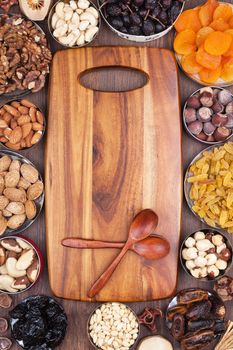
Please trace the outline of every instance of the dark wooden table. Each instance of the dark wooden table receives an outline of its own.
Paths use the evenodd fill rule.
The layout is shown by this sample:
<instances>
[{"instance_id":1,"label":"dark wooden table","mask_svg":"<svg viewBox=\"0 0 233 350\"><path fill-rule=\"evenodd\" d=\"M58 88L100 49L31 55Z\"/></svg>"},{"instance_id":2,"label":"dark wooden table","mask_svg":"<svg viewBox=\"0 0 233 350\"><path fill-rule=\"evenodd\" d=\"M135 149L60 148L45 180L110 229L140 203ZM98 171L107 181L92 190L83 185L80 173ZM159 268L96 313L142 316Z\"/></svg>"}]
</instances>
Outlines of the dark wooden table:
<instances>
[{"instance_id":1,"label":"dark wooden table","mask_svg":"<svg viewBox=\"0 0 233 350\"><path fill-rule=\"evenodd\" d=\"M87 336L87 320L91 312L95 309L98 304L60 300L58 301L63 305L68 316L69 325L65 341L57 349L68 350L85 350L92 349ZM45 243L45 220L43 211L38 220L27 230L23 234L33 239L39 246L43 253L45 264L44 270L40 280L32 289L13 298L14 305L30 295L43 294L52 295L49 285L47 270ZM97 46L118 45L124 46L137 45L143 45L153 47L158 47L172 49L174 35L173 31L161 39L145 44L139 44L121 39L102 23L102 27L99 35L93 44ZM181 241L187 234L205 227L190 211L184 199L182 214L182 220ZM198 152L205 148L205 146L191 138L183 131L183 170L185 171L189 163ZM213 283L205 283L196 281L185 273L179 265L179 273L177 291L185 288L194 287L200 287L212 290ZM188 96L200 86L188 78L179 70L181 108ZM23 151L20 153L30 159L38 168L43 175L44 167L43 161L44 153L44 142L31 150ZM41 92L27 96L46 112L48 93L47 85ZM169 300L143 303L134 303L129 305L139 314L146 306L155 307L161 307L164 312L168 304ZM180 349L179 344L173 341L166 328L163 318L158 323L158 333L169 338L173 344L175 349ZM62 49L52 38L48 31L46 19L43 23L39 23L45 31L53 51ZM186 8L193 7L204 2L197 0L187 0ZM233 309L231 310L231 303L228 302L227 307L228 310L227 317L233 319ZM151 334L143 327L141 329L141 337ZM0 317L8 314L0 309ZM19 348L14 343L12 350ZM212 350L214 347L212 343L208 349ZM4 102L3 98L0 98L0 103ZM233 93L233 87L229 88ZM135 345L133 349L137 349ZM232 275L232 270L229 274ZM233 0L229 1L233 3Z\"/></svg>"}]
</instances>

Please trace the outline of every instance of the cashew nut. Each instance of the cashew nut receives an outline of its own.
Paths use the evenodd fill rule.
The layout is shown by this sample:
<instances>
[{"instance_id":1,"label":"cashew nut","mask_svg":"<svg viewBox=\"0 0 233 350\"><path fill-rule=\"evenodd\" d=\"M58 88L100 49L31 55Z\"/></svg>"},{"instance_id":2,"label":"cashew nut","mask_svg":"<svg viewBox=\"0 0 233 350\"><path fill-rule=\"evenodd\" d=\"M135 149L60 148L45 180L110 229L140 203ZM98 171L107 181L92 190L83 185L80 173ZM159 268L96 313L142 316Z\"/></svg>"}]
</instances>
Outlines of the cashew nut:
<instances>
[{"instance_id":1,"label":"cashew nut","mask_svg":"<svg viewBox=\"0 0 233 350\"><path fill-rule=\"evenodd\" d=\"M81 31L82 31L86 30L89 24L89 21L81 21L79 25L80 32Z\"/></svg>"},{"instance_id":2,"label":"cashew nut","mask_svg":"<svg viewBox=\"0 0 233 350\"><path fill-rule=\"evenodd\" d=\"M91 3L87 0L79 0L78 2L78 6L80 9L84 9L83 10L88 8L90 4Z\"/></svg>"},{"instance_id":3,"label":"cashew nut","mask_svg":"<svg viewBox=\"0 0 233 350\"><path fill-rule=\"evenodd\" d=\"M59 20L58 18L58 20L55 27L56 29L65 25L66 24L65 20L60 18Z\"/></svg>"},{"instance_id":4,"label":"cashew nut","mask_svg":"<svg viewBox=\"0 0 233 350\"><path fill-rule=\"evenodd\" d=\"M74 12L72 17L71 22L76 25L77 25L78 28L80 21L79 15L75 12Z\"/></svg>"},{"instance_id":5,"label":"cashew nut","mask_svg":"<svg viewBox=\"0 0 233 350\"><path fill-rule=\"evenodd\" d=\"M55 31L53 33L54 36L58 38L65 35L67 31L68 27L68 26L66 23L65 25L55 29Z\"/></svg>"},{"instance_id":6,"label":"cashew nut","mask_svg":"<svg viewBox=\"0 0 233 350\"><path fill-rule=\"evenodd\" d=\"M14 278L8 275L0 275L0 289L6 291L10 292L11 293L17 292L18 291L10 286L14 283L14 280L15 282Z\"/></svg>"},{"instance_id":7,"label":"cashew nut","mask_svg":"<svg viewBox=\"0 0 233 350\"><path fill-rule=\"evenodd\" d=\"M65 21L67 21L71 20L72 16L73 16L73 12L71 8L70 10L65 13Z\"/></svg>"},{"instance_id":8,"label":"cashew nut","mask_svg":"<svg viewBox=\"0 0 233 350\"><path fill-rule=\"evenodd\" d=\"M91 6L85 10L87 11L85 12L89 12L92 13L95 18L98 19L99 17L98 11L92 6Z\"/></svg>"},{"instance_id":9,"label":"cashew nut","mask_svg":"<svg viewBox=\"0 0 233 350\"><path fill-rule=\"evenodd\" d=\"M54 30L56 28L56 24L59 18L57 14L58 13L54 13L51 20L51 25Z\"/></svg>"},{"instance_id":10,"label":"cashew nut","mask_svg":"<svg viewBox=\"0 0 233 350\"><path fill-rule=\"evenodd\" d=\"M88 29L87 30L85 33L85 41L89 42L92 41L92 40L94 36L98 31L98 27L92 27Z\"/></svg>"},{"instance_id":11,"label":"cashew nut","mask_svg":"<svg viewBox=\"0 0 233 350\"><path fill-rule=\"evenodd\" d=\"M8 272L8 274L12 277L16 277L14 278L25 276L26 274L26 270L18 270L16 267L17 259L14 257L8 257L8 259L6 261L6 268Z\"/></svg>"},{"instance_id":12,"label":"cashew nut","mask_svg":"<svg viewBox=\"0 0 233 350\"><path fill-rule=\"evenodd\" d=\"M56 5L55 12L59 18L64 18L65 15L64 10L64 4L62 1L60 2Z\"/></svg>"},{"instance_id":13,"label":"cashew nut","mask_svg":"<svg viewBox=\"0 0 233 350\"><path fill-rule=\"evenodd\" d=\"M77 8L77 5L75 1L73 0L71 0L70 3L70 7L74 10L78 9Z\"/></svg>"},{"instance_id":14,"label":"cashew nut","mask_svg":"<svg viewBox=\"0 0 233 350\"><path fill-rule=\"evenodd\" d=\"M76 42L78 46L80 46L84 44L85 42L85 37L83 32L81 32L79 37L77 41Z\"/></svg>"},{"instance_id":15,"label":"cashew nut","mask_svg":"<svg viewBox=\"0 0 233 350\"><path fill-rule=\"evenodd\" d=\"M98 22L96 18L95 19L94 15L89 12L85 12L80 15L80 19L81 21L85 21L85 20L89 22L92 26L96 26Z\"/></svg>"}]
</instances>

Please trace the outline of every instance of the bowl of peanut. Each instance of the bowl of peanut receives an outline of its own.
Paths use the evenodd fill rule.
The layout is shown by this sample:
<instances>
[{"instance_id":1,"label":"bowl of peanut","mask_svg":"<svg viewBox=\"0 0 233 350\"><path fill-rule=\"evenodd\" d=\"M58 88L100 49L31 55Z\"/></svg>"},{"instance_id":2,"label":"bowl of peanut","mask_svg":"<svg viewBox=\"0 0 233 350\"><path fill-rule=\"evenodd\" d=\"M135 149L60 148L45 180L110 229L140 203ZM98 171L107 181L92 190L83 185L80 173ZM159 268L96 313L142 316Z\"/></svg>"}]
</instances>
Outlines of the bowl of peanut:
<instances>
[{"instance_id":1,"label":"bowl of peanut","mask_svg":"<svg viewBox=\"0 0 233 350\"><path fill-rule=\"evenodd\" d=\"M233 233L233 142L227 142L218 146L211 146L200 152L191 162L186 172L184 182L184 192L187 203L192 212L203 222L212 227L223 229L229 233Z\"/></svg>"}]
</instances>

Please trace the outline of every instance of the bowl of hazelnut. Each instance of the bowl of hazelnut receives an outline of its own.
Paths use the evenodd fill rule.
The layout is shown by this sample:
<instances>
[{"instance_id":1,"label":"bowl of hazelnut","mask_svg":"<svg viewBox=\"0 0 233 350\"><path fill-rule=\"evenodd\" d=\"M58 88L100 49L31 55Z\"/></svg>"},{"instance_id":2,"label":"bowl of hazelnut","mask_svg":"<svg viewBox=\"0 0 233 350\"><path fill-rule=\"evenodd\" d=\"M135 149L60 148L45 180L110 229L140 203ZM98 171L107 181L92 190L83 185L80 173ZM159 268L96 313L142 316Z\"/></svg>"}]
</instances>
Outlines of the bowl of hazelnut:
<instances>
[{"instance_id":1,"label":"bowl of hazelnut","mask_svg":"<svg viewBox=\"0 0 233 350\"><path fill-rule=\"evenodd\" d=\"M232 262L232 246L227 236L219 231L210 229L203 229L193 233L186 237L181 246L180 251L180 258L182 266L188 274L201 281L205 281L216 280L221 277L230 269Z\"/></svg>"},{"instance_id":2,"label":"bowl of hazelnut","mask_svg":"<svg viewBox=\"0 0 233 350\"><path fill-rule=\"evenodd\" d=\"M187 100L184 106L183 113L183 122L187 133L200 142L207 144L218 144L227 140L232 137L233 121L233 95L226 89L218 87L204 87L194 92Z\"/></svg>"}]
</instances>

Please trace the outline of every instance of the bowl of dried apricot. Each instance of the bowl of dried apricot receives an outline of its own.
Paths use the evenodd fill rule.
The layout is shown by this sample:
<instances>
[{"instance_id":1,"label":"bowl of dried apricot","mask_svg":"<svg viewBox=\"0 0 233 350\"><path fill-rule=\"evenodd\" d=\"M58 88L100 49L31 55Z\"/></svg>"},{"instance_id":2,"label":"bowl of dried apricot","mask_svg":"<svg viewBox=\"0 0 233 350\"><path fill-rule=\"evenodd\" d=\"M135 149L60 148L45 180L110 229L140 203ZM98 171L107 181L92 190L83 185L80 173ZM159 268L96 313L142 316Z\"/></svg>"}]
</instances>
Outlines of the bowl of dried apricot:
<instances>
[{"instance_id":1,"label":"bowl of dried apricot","mask_svg":"<svg viewBox=\"0 0 233 350\"><path fill-rule=\"evenodd\" d=\"M233 4L224 2L219 2L216 0L208 0L203 5L195 8L186 10L180 15L175 24L176 34L174 41L174 48L178 63L185 73L196 82L205 85L226 86L233 84Z\"/></svg>"},{"instance_id":2,"label":"bowl of dried apricot","mask_svg":"<svg viewBox=\"0 0 233 350\"><path fill-rule=\"evenodd\" d=\"M223 229L229 233L233 233L233 142L227 142L219 146L211 146L200 152L191 162L186 172L184 182L184 192L187 203L192 212L203 222L212 227Z\"/></svg>"}]
</instances>

